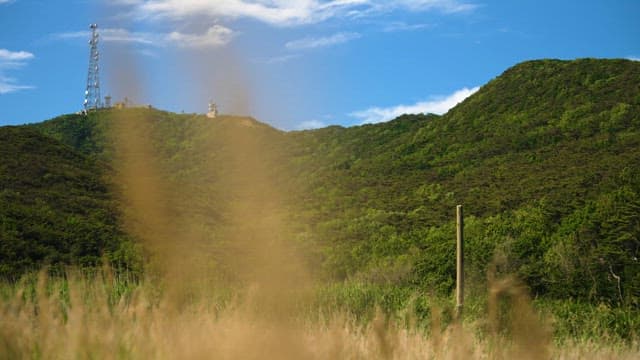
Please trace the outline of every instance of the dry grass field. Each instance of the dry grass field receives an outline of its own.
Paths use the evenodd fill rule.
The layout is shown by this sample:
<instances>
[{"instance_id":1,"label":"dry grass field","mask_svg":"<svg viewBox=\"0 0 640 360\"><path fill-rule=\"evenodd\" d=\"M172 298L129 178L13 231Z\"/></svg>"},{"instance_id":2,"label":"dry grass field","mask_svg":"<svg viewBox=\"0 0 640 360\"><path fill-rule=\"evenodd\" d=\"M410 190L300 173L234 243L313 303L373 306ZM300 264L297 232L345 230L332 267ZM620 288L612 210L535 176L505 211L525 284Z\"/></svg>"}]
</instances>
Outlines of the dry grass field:
<instances>
[{"instance_id":1,"label":"dry grass field","mask_svg":"<svg viewBox=\"0 0 640 360\"><path fill-rule=\"evenodd\" d=\"M637 345L625 345L587 341L566 341L560 347L552 340L549 326L539 319L524 293L508 280L498 281L492 289L485 318L478 322L441 324L436 311L426 329L410 321L401 321L377 311L370 321L359 321L341 311L316 313L319 309L298 306L274 307L265 303L255 288L244 294L243 299L214 300L212 292L207 299L203 293L191 296L190 300L177 303L146 284L134 286L123 284L107 270L96 276L69 275L66 280L49 280L43 272L36 282L23 281L20 285L2 288L3 301L0 305L0 359L286 359L597 359L636 359L640 354ZM297 294L279 294L293 297L303 301Z\"/></svg>"}]
</instances>

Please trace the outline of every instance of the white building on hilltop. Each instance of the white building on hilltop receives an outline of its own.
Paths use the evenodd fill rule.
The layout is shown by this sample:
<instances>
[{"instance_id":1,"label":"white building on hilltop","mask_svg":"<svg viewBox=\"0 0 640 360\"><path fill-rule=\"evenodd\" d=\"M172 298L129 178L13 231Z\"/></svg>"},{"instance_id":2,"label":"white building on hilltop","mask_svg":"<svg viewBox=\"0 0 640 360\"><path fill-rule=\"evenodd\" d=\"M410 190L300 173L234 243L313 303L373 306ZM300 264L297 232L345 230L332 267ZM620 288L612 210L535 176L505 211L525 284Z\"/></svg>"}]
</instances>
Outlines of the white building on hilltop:
<instances>
[{"instance_id":1,"label":"white building on hilltop","mask_svg":"<svg viewBox=\"0 0 640 360\"><path fill-rule=\"evenodd\" d=\"M212 101L210 101L208 107L208 111L206 115L209 118L216 118L218 114L218 109L216 104Z\"/></svg>"}]
</instances>

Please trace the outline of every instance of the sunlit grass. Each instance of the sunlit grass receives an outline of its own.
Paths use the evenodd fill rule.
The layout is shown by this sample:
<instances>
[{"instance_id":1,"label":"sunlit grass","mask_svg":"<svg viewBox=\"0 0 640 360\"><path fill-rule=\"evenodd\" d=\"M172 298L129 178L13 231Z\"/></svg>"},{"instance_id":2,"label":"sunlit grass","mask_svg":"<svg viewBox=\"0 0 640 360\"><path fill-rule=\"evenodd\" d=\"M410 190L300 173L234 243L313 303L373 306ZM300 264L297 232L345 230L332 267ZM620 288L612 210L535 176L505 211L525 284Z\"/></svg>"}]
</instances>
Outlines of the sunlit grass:
<instances>
[{"instance_id":1,"label":"sunlit grass","mask_svg":"<svg viewBox=\"0 0 640 360\"><path fill-rule=\"evenodd\" d=\"M347 285L321 290L309 298L292 291L290 297L296 300L283 307L265 306L255 290L239 291L234 295L209 289L187 295L178 303L163 294L161 286L151 281L135 282L125 276L114 276L108 269L89 274L71 273L64 278L51 279L43 273L24 278L20 283L1 285L0 359L94 358L99 359L213 359L414 359L437 358L544 359L551 358L570 359L637 358L640 354L636 340L625 341L577 337L553 341L552 333L553 321L546 321L528 299L523 289L506 280L493 285L487 302L468 309L469 314L462 324L453 321L445 300L414 298L406 308L395 311L383 311L374 301L358 308L356 298L363 295L363 288L348 290L351 306L343 301ZM416 302L430 302L431 308L426 317L416 313ZM326 291L337 295L330 301Z\"/></svg>"}]
</instances>

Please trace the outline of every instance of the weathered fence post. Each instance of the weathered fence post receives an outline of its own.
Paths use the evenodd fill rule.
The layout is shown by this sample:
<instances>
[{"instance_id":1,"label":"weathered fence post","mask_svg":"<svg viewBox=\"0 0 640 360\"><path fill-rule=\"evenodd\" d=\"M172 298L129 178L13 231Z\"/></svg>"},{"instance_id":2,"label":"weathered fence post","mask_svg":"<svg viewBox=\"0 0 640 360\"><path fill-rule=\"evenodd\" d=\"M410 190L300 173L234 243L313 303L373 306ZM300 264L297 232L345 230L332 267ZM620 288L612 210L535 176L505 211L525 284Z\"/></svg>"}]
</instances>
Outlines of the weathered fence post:
<instances>
[{"instance_id":1,"label":"weathered fence post","mask_svg":"<svg viewBox=\"0 0 640 360\"><path fill-rule=\"evenodd\" d=\"M456 273L456 315L459 320L461 318L464 300L464 266L463 237L464 222L463 215L463 209L462 205L457 205L456 211L457 219L456 223L457 225L457 250Z\"/></svg>"}]
</instances>

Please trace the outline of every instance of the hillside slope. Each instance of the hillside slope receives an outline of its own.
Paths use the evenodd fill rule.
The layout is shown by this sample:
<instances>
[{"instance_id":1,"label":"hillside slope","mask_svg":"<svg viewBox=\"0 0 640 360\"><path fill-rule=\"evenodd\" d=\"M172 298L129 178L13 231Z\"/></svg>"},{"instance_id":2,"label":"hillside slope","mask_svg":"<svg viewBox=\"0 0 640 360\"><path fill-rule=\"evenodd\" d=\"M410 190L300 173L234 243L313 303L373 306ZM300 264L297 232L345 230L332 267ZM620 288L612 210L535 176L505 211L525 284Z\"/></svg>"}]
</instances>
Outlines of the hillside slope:
<instances>
[{"instance_id":1,"label":"hillside slope","mask_svg":"<svg viewBox=\"0 0 640 360\"><path fill-rule=\"evenodd\" d=\"M143 136L152 144L157 173L165 190L162 199L185 231L180 231L200 253L215 254L214 271L232 273L233 265L222 260L237 250L226 235L239 225L229 213L237 201L249 202L259 194L233 190L250 188L252 171L238 170L238 150L236 131L253 140L251 162L264 173L254 178L265 179L282 194L277 215L289 220L284 233L305 256L312 269L323 277L409 287L431 292L450 293L454 277L454 208L463 203L467 213L468 256L467 267L472 291L484 292L485 272L492 263L499 271L518 274L537 296L637 304L640 296L640 63L630 61L585 59L573 61L546 60L526 62L509 69L445 115L406 115L387 123L349 128L333 127L311 131L283 133L250 119L227 117L211 120L201 116L171 114L154 110L126 110L128 119L147 119ZM86 117L67 115L32 127L68 145L92 159L109 162L117 156L114 139L107 134L117 110L95 112Z\"/></svg>"},{"instance_id":2,"label":"hillside slope","mask_svg":"<svg viewBox=\"0 0 640 360\"><path fill-rule=\"evenodd\" d=\"M305 204L305 216L314 219L314 236L328 248L323 260L327 270L340 277L359 276L369 279L399 279L448 292L454 279L453 229L455 204L462 204L466 207L470 257L467 267L475 284L481 284L488 265L497 257L505 271L520 274L536 294L596 300L635 301L640 294L639 279L640 220L638 211L640 167L640 63L630 61L585 59L574 61L541 60L523 63L508 70L444 116L407 115L388 123L348 128L335 127L309 132L289 134L299 184L310 184L298 203ZM624 291L617 288L616 276L621 276Z\"/></svg>"},{"instance_id":3,"label":"hillside slope","mask_svg":"<svg viewBox=\"0 0 640 360\"><path fill-rule=\"evenodd\" d=\"M0 132L0 228L0 278L15 278L25 271L37 269L44 263L57 264L100 265L104 255L116 265L127 266L127 256L131 255L133 245L120 228L117 208L101 175L106 171L106 167L88 159L68 146L43 135L34 129L23 127L1 127Z\"/></svg>"}]
</instances>

